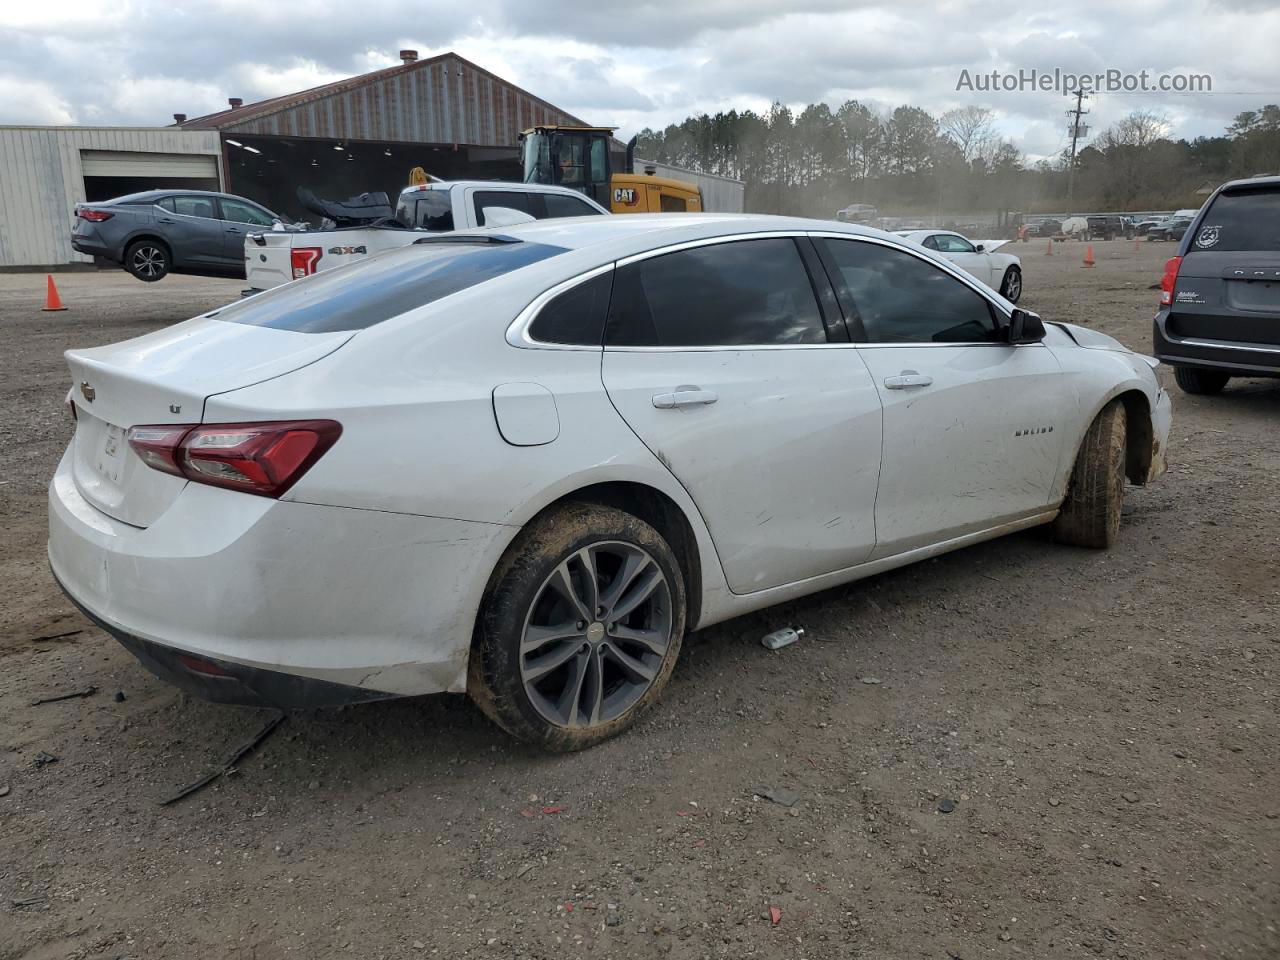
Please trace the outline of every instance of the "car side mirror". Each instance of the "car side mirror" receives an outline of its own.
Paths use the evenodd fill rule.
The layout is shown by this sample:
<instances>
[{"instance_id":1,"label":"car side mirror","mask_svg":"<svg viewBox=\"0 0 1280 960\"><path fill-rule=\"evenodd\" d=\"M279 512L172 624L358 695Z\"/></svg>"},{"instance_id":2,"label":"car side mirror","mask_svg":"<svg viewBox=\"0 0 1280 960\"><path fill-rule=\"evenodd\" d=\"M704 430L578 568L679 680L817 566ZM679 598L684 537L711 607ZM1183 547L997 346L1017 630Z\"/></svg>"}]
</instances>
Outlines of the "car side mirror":
<instances>
[{"instance_id":1,"label":"car side mirror","mask_svg":"<svg viewBox=\"0 0 1280 960\"><path fill-rule=\"evenodd\" d=\"M1006 341L1011 344L1029 344L1041 342L1047 334L1041 318L1037 315L1019 308L1015 308L1010 316L1006 331Z\"/></svg>"},{"instance_id":2,"label":"car side mirror","mask_svg":"<svg viewBox=\"0 0 1280 960\"><path fill-rule=\"evenodd\" d=\"M975 252L981 253L985 251L985 245L981 243L978 243L975 248Z\"/></svg>"}]
</instances>

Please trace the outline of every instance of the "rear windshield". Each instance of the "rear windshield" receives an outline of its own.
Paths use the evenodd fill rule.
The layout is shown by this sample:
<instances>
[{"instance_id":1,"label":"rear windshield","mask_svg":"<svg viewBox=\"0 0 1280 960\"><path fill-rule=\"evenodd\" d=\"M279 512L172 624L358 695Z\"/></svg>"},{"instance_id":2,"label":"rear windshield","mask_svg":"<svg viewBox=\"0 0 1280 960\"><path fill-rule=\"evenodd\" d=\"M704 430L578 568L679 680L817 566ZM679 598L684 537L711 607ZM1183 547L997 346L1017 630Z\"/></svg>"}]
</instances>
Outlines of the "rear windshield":
<instances>
[{"instance_id":1,"label":"rear windshield","mask_svg":"<svg viewBox=\"0 0 1280 960\"><path fill-rule=\"evenodd\" d=\"M529 242L485 243L461 241L417 243L382 255L275 288L207 315L221 320L304 333L322 333L364 329L425 304L564 252L565 248Z\"/></svg>"},{"instance_id":2,"label":"rear windshield","mask_svg":"<svg viewBox=\"0 0 1280 960\"><path fill-rule=\"evenodd\" d=\"M1260 190L1243 190L1220 194L1206 213L1188 247L1188 253L1204 250L1249 251L1280 251L1280 189L1273 188Z\"/></svg>"}]
</instances>

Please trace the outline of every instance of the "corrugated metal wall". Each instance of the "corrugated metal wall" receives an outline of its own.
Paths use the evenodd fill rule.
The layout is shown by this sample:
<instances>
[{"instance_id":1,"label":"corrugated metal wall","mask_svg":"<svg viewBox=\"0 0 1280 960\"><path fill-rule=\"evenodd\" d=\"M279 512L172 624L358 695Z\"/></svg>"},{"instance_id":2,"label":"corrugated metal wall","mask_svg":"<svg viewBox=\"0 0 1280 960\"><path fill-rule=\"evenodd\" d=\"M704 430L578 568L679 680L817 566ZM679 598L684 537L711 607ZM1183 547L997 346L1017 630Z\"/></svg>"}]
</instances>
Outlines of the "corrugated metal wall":
<instances>
[{"instance_id":1,"label":"corrugated metal wall","mask_svg":"<svg viewBox=\"0 0 1280 960\"><path fill-rule=\"evenodd\" d=\"M153 128L0 127L0 266L52 265L91 260L71 250L70 238L74 205L85 200L80 150L220 155L219 134L212 131L187 131Z\"/></svg>"},{"instance_id":2,"label":"corrugated metal wall","mask_svg":"<svg viewBox=\"0 0 1280 960\"><path fill-rule=\"evenodd\" d=\"M234 133L422 143L515 147L519 132L537 124L576 124L582 121L457 58L447 57L386 79L329 95L255 119L222 127L223 133Z\"/></svg>"}]
</instances>

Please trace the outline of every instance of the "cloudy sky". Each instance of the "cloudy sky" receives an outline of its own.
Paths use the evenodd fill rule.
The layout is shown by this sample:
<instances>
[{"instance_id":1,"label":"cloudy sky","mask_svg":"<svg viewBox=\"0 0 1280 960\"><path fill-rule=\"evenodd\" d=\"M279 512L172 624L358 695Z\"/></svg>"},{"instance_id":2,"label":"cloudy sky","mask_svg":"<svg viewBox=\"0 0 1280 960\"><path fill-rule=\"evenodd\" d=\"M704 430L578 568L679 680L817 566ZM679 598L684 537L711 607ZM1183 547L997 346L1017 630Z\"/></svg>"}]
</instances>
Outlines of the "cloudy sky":
<instances>
[{"instance_id":1,"label":"cloudy sky","mask_svg":"<svg viewBox=\"0 0 1280 960\"><path fill-rule=\"evenodd\" d=\"M203 0L61 0L47 5L26 0L0 0L0 123L164 125L176 111L194 116L224 108L230 95L252 102L396 63L399 48L417 48L423 57L451 49L592 123L618 125L625 134L678 121L692 113L737 108L765 109L776 99L794 106L821 100L835 105L853 97L885 110L906 102L937 113L974 103L996 110L1002 131L1032 158L1057 152L1065 143L1067 97L1055 92L956 90L961 75L1036 69L1210 74L1213 94L1099 94L1088 103L1096 130L1139 107L1164 113L1177 137L1218 134L1237 112L1280 100L1280 4L1273 0L1084 0L915 4L858 0L631 0L490 0L393 2L389 0Z\"/></svg>"}]
</instances>

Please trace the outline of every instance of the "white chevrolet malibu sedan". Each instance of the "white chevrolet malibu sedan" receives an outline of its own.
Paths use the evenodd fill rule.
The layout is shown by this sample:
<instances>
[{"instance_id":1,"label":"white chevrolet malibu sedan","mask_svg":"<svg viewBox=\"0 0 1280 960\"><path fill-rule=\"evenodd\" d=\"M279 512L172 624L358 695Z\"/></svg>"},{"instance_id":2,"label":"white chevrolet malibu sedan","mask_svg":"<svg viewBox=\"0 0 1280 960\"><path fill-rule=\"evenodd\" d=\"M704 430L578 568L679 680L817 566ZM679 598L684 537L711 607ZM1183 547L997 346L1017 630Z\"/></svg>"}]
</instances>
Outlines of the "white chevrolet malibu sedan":
<instances>
[{"instance_id":1,"label":"white chevrolet malibu sedan","mask_svg":"<svg viewBox=\"0 0 1280 960\"><path fill-rule=\"evenodd\" d=\"M661 694L688 630L1034 525L1050 523L1063 543L1105 548L1117 537L1125 480L1142 485L1162 473L1171 409L1149 359L1081 326L1041 322L930 251L874 229L798 219L708 215L580 218L432 238L340 270L303 279L132 341L68 353L76 433L51 482L49 558L67 595L156 674L213 701L295 707L464 690L509 733L557 750L583 747L623 730Z\"/></svg>"}]
</instances>

